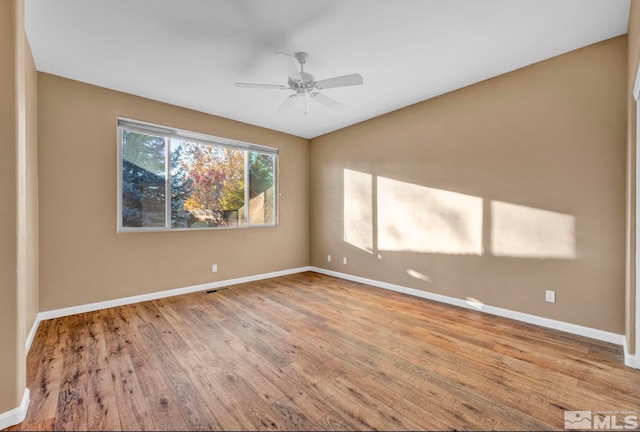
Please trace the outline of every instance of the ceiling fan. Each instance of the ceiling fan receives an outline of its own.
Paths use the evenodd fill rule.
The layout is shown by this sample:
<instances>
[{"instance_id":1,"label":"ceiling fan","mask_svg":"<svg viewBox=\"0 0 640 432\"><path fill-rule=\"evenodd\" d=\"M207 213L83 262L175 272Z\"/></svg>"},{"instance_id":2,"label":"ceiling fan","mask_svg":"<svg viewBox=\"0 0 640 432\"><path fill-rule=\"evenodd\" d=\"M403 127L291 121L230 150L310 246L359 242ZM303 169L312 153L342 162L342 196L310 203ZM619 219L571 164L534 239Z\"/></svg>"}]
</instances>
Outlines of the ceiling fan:
<instances>
[{"instance_id":1,"label":"ceiling fan","mask_svg":"<svg viewBox=\"0 0 640 432\"><path fill-rule=\"evenodd\" d=\"M285 53L276 53L286 55L292 57L287 85L244 83L235 83L236 87L247 88L255 88L289 90L293 90L296 92L287 98L276 111L281 112L290 112L298 99L303 98L305 103L305 115L307 110L307 100L314 100L327 107L334 110L345 108L343 104L316 91L318 90L357 85L363 85L363 77L358 74L347 75L316 81L314 76L304 71L304 66L309 57L308 53L302 52L296 52L291 56ZM296 61L300 66L300 71L298 71Z\"/></svg>"}]
</instances>

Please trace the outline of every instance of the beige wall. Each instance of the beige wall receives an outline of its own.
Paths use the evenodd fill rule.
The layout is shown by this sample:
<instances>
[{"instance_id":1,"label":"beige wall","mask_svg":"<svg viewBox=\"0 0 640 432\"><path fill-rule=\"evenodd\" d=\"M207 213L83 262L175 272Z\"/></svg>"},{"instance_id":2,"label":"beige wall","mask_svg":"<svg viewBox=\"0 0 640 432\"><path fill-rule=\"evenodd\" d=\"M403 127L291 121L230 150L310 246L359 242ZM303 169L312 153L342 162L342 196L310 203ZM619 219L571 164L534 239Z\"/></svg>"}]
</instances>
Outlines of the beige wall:
<instances>
[{"instance_id":1,"label":"beige wall","mask_svg":"<svg viewBox=\"0 0 640 432\"><path fill-rule=\"evenodd\" d=\"M636 198L636 102L633 96L633 91L637 74L640 51L640 0L632 0L630 10L628 29L628 62L627 85L627 126L627 234L628 238L627 247L626 298L626 340L629 353L635 353L635 345L636 313L635 308L636 286L635 261L636 245L635 239L636 235L636 228L635 224L636 214L635 210Z\"/></svg>"},{"instance_id":2,"label":"beige wall","mask_svg":"<svg viewBox=\"0 0 640 432\"><path fill-rule=\"evenodd\" d=\"M311 261L315 266L463 299L474 298L486 304L623 334L624 330L625 161L626 87L627 47L625 35L512 72L312 140L311 147ZM556 290L557 304L544 302L544 290ZM327 263L327 253L333 256L333 262ZM342 265L342 257L348 257L348 265Z\"/></svg>"},{"instance_id":3,"label":"beige wall","mask_svg":"<svg viewBox=\"0 0 640 432\"><path fill-rule=\"evenodd\" d=\"M16 408L20 404L26 384L25 344L27 333L34 323L38 310L38 232L37 209L37 147L36 100L37 74L24 29L24 4L22 0L0 2L0 92L3 96L0 105L0 142L1 148L0 169L0 276L2 290L0 306L0 343L7 351L0 358L0 413Z\"/></svg>"},{"instance_id":4,"label":"beige wall","mask_svg":"<svg viewBox=\"0 0 640 432\"><path fill-rule=\"evenodd\" d=\"M205 283L305 266L309 264L308 170L309 142L305 139L57 77L40 73L38 79L38 122L40 238L40 310L49 310ZM143 233L116 233L117 161L116 118L120 116L280 148L279 227L260 228ZM212 263L218 264L218 273L211 273Z\"/></svg>"},{"instance_id":5,"label":"beige wall","mask_svg":"<svg viewBox=\"0 0 640 432\"><path fill-rule=\"evenodd\" d=\"M0 307L0 346L6 347L8 355L0 355L0 413L15 408L19 402L18 395L20 392L15 379L19 366L16 351L18 342L17 337L17 279L16 275L17 257L17 239L16 235L17 223L16 144L16 107L15 100L16 90L15 67L15 22L14 17L15 1L1 1L0 6L0 95L0 144L1 148L0 167L0 281L2 289Z\"/></svg>"},{"instance_id":6,"label":"beige wall","mask_svg":"<svg viewBox=\"0 0 640 432\"><path fill-rule=\"evenodd\" d=\"M24 50L25 54L25 137L24 157L25 163L22 177L24 182L25 191L23 200L24 208L25 237L24 242L26 252L25 259L25 305L26 309L25 334L30 331L39 311L39 225L38 204L38 151L37 140L38 136L37 113L37 79L38 75L27 39L25 38Z\"/></svg>"}]
</instances>

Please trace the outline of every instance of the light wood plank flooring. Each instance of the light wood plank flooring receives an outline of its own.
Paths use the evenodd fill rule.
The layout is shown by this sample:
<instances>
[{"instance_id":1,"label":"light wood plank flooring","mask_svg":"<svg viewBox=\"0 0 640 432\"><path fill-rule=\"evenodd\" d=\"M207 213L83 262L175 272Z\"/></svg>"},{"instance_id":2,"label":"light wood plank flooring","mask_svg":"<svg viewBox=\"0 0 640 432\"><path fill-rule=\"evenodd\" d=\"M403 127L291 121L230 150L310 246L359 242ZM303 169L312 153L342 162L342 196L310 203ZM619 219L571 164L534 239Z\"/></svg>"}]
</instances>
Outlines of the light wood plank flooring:
<instances>
[{"instance_id":1,"label":"light wood plank flooring","mask_svg":"<svg viewBox=\"0 0 640 432\"><path fill-rule=\"evenodd\" d=\"M309 272L236 286L216 293L196 293L41 322L28 358L28 385L31 390L31 404L25 421L12 430L371 430L432 430L461 429L534 430L563 428L564 410L640 410L640 371L625 368L620 347L467 310L453 307Z\"/></svg>"}]
</instances>

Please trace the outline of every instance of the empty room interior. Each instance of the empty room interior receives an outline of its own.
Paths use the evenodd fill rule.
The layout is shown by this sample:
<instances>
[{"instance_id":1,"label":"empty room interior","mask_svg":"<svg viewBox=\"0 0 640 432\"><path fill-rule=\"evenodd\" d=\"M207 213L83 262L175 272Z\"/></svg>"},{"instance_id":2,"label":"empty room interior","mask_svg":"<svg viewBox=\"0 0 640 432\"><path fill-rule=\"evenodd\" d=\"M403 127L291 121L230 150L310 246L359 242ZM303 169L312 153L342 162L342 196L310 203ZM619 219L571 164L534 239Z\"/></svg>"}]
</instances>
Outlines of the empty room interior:
<instances>
[{"instance_id":1,"label":"empty room interior","mask_svg":"<svg viewBox=\"0 0 640 432\"><path fill-rule=\"evenodd\" d=\"M0 277L2 292L0 311L0 430L487 430L640 429L640 298L637 294L638 100L640 96L640 0L329 0L325 1L259 0L0 0Z\"/></svg>"}]
</instances>

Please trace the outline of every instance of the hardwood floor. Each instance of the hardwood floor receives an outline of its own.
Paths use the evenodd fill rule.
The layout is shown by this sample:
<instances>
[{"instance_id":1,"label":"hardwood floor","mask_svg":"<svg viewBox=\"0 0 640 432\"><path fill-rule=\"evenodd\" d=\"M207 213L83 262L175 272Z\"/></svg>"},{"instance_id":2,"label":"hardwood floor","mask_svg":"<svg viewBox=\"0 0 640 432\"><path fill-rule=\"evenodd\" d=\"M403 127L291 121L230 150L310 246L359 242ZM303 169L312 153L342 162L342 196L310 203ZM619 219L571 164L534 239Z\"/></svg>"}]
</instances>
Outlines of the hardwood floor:
<instances>
[{"instance_id":1,"label":"hardwood floor","mask_svg":"<svg viewBox=\"0 0 640 432\"><path fill-rule=\"evenodd\" d=\"M640 411L640 371L624 367L621 347L308 272L240 285L211 294L201 292L41 322L28 357L28 382L32 401L25 421L11 430L154 430L420 430L473 429L522 430L563 429L564 410Z\"/></svg>"}]
</instances>

